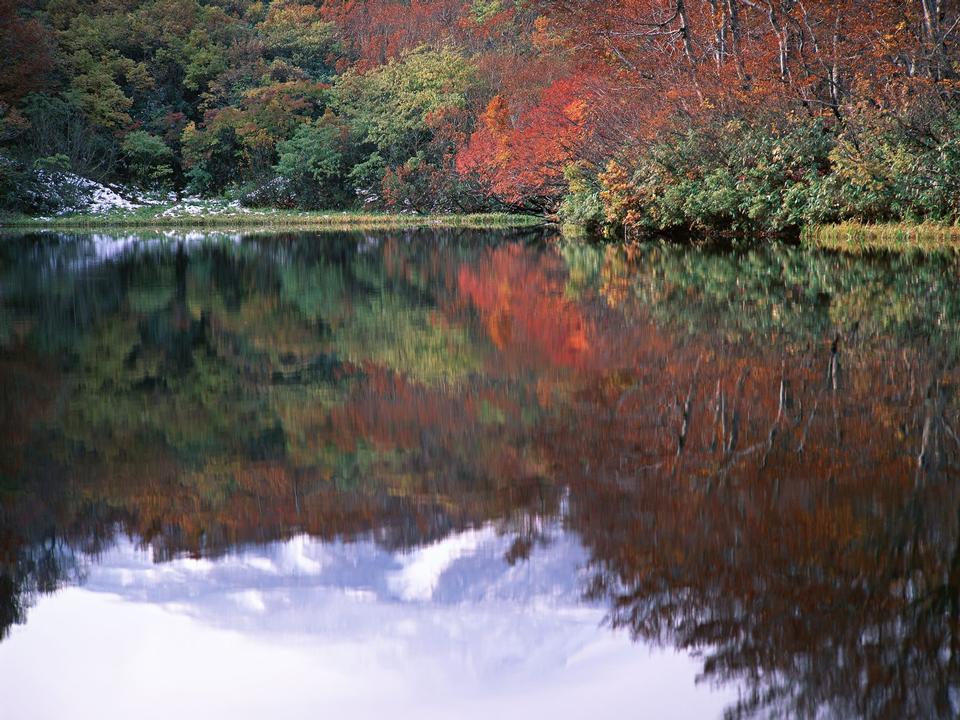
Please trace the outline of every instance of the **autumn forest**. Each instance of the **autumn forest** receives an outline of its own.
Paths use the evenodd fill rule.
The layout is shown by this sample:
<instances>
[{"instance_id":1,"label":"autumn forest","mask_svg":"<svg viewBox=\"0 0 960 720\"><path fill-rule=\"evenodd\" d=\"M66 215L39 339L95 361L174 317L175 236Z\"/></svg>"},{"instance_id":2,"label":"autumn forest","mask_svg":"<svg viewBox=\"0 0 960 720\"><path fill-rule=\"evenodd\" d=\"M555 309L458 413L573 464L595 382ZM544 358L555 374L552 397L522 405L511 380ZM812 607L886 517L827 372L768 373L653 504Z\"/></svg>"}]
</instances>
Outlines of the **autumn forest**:
<instances>
[{"instance_id":1,"label":"autumn forest","mask_svg":"<svg viewBox=\"0 0 960 720\"><path fill-rule=\"evenodd\" d=\"M0 201L8 210L44 214L56 203L43 183L65 171L146 191L228 197L247 206L433 212L508 210L544 214L594 231L666 233L729 232L795 233L810 224L856 221L955 222L960 211L960 117L957 84L959 6L952 0L873 2L797 0L348 0L248 2L244 0L29 0L0 2L0 55L7 59L0 81Z\"/></svg>"},{"instance_id":2,"label":"autumn forest","mask_svg":"<svg viewBox=\"0 0 960 720\"><path fill-rule=\"evenodd\" d=\"M960 0L0 0L0 716L14 720L162 718L463 718L960 718L960 20Z\"/></svg>"}]
</instances>

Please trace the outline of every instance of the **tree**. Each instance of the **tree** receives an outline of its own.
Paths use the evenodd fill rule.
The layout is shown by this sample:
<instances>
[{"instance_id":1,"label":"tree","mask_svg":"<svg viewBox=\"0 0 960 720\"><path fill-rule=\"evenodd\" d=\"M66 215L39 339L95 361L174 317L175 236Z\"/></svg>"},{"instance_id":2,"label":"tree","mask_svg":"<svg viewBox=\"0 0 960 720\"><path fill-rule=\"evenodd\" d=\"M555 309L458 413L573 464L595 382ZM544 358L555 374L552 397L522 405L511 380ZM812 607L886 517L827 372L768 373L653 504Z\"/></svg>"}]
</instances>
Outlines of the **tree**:
<instances>
[{"instance_id":1,"label":"tree","mask_svg":"<svg viewBox=\"0 0 960 720\"><path fill-rule=\"evenodd\" d=\"M350 71L338 78L331 101L332 107L350 123L359 138L375 147L388 162L402 161L416 154L431 138L429 118L438 112L465 107L477 81L475 70L469 60L450 48L438 50L420 47L381 67L364 73Z\"/></svg>"},{"instance_id":2,"label":"tree","mask_svg":"<svg viewBox=\"0 0 960 720\"><path fill-rule=\"evenodd\" d=\"M554 209L568 186L564 176L565 169L576 157L586 141L588 133L584 78L568 78L554 83L544 90L538 104L516 119L505 99L498 95L492 99L481 119L481 125L457 158L457 166L462 175L476 177L494 196L508 204L519 208Z\"/></svg>"},{"instance_id":3,"label":"tree","mask_svg":"<svg viewBox=\"0 0 960 720\"><path fill-rule=\"evenodd\" d=\"M290 139L280 143L277 148L279 160L275 168L278 175L286 179L301 205L308 207L318 207L326 203L342 202L342 177L344 173L349 139L349 129L329 111L322 119L314 123L302 124Z\"/></svg>"},{"instance_id":4,"label":"tree","mask_svg":"<svg viewBox=\"0 0 960 720\"><path fill-rule=\"evenodd\" d=\"M135 131L128 134L124 139L122 149L130 177L142 187L146 189L163 189L168 187L173 173L172 165L174 158L172 150L159 138L144 131Z\"/></svg>"},{"instance_id":5,"label":"tree","mask_svg":"<svg viewBox=\"0 0 960 720\"><path fill-rule=\"evenodd\" d=\"M4 68L0 76L0 122L5 121L20 100L27 94L41 90L48 84L48 75L53 64L50 52L52 41L49 31L35 18L25 17L16 0L0 0L0 57L4 57Z\"/></svg>"}]
</instances>

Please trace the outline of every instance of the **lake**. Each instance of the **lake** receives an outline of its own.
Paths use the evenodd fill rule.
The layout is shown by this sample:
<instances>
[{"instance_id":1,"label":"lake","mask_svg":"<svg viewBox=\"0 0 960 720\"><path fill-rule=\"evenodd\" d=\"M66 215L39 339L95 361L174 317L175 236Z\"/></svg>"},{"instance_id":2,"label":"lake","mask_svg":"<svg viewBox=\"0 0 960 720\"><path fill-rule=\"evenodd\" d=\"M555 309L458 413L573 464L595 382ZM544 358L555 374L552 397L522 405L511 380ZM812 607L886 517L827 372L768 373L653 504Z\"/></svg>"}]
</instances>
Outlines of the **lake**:
<instances>
[{"instance_id":1,"label":"lake","mask_svg":"<svg viewBox=\"0 0 960 720\"><path fill-rule=\"evenodd\" d=\"M5 718L487 717L957 717L960 705L960 261L951 257L852 257L789 246L689 248L658 244L617 247L574 243L536 231L425 231L358 233L109 232L8 234L0 239L0 688Z\"/></svg>"}]
</instances>

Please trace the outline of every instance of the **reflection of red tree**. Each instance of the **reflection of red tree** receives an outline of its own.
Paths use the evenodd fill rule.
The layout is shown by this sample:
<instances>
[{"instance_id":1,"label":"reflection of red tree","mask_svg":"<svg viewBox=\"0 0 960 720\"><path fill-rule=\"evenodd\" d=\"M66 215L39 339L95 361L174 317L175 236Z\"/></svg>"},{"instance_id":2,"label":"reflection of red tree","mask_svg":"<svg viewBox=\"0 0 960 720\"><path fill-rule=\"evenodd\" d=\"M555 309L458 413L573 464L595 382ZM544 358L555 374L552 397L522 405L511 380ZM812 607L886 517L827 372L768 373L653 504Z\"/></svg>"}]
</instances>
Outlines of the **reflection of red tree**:
<instances>
[{"instance_id":1,"label":"reflection of red tree","mask_svg":"<svg viewBox=\"0 0 960 720\"><path fill-rule=\"evenodd\" d=\"M465 265L460 268L458 284L462 300L471 304L478 310L490 338L502 354L502 359L514 367L530 367L542 361L561 367L576 367L584 365L593 349L593 329L578 305L564 296L566 276L557 258L550 255L539 256L528 253L518 246L507 246L491 251L475 268Z\"/></svg>"},{"instance_id":2,"label":"reflection of red tree","mask_svg":"<svg viewBox=\"0 0 960 720\"><path fill-rule=\"evenodd\" d=\"M723 345L706 330L666 356L639 343L630 348L636 362L618 389L605 376L582 374L574 414L559 414L542 440L557 482L570 487L570 519L593 555L594 594L610 603L612 622L637 634L707 654L705 673L713 679L748 683L742 711L774 707L788 716L830 707L841 716L891 716L909 707L908 715L935 717L949 712L943 691L956 678L947 661L957 644L958 588L957 509L960 505L957 444L950 439L957 412L943 388L951 383L919 359L882 346L851 348L840 368L827 346L812 353L773 348L744 350ZM912 387L898 378L915 376Z\"/></svg>"}]
</instances>

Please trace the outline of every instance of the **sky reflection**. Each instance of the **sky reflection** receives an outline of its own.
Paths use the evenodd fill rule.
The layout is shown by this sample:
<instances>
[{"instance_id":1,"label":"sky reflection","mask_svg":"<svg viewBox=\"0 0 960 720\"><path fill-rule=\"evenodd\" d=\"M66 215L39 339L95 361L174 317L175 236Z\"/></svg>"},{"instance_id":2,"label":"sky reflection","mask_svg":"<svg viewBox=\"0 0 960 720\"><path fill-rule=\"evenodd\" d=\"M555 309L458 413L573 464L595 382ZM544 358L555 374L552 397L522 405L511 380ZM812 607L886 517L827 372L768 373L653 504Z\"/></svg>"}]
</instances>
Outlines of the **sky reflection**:
<instances>
[{"instance_id":1,"label":"sky reflection","mask_svg":"<svg viewBox=\"0 0 960 720\"><path fill-rule=\"evenodd\" d=\"M503 559L512 539L489 526L458 533L409 553L387 551L370 541L325 543L303 536L262 546L246 547L216 559L179 559L155 565L150 552L124 540L88 566L86 583L40 598L27 625L16 628L0 647L0 677L17 691L6 699L7 717L55 718L154 717L382 717L388 714L431 718L548 716L566 718L620 715L681 718L718 716L736 696L731 687L720 691L696 682L698 660L670 650L637 647L626 634L603 627L604 608L582 602L581 571L586 554L574 537L556 531L551 542L534 550L528 560L512 566Z\"/></svg>"}]
</instances>

